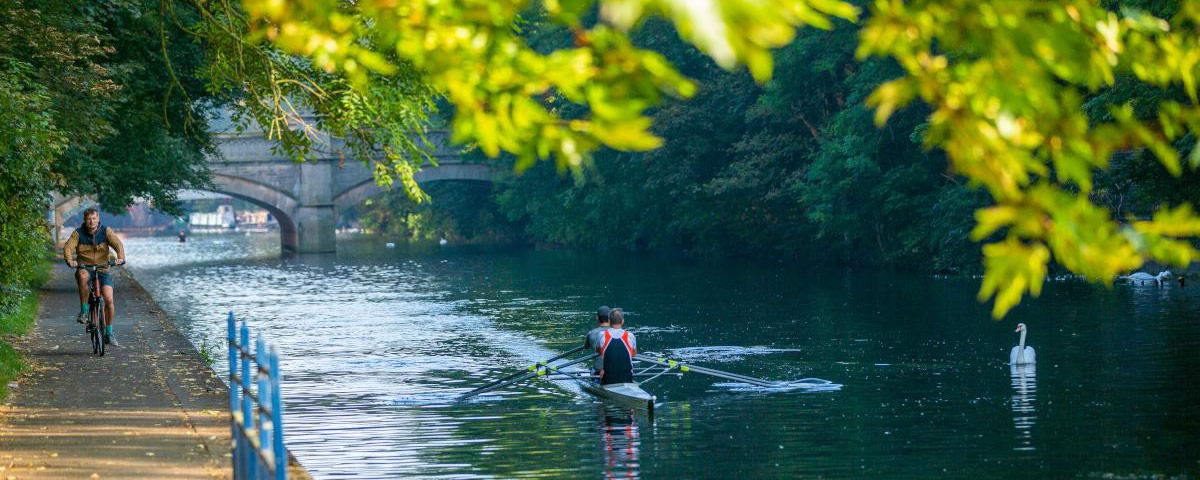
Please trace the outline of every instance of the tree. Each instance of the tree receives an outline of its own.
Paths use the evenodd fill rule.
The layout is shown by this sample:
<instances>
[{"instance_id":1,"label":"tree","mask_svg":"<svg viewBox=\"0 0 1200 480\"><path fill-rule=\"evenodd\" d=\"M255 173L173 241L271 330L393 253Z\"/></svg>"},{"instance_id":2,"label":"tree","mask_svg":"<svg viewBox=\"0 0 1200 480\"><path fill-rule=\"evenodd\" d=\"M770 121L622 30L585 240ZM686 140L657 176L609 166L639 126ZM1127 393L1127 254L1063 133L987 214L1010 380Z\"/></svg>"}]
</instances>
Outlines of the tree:
<instances>
[{"instance_id":1,"label":"tree","mask_svg":"<svg viewBox=\"0 0 1200 480\"><path fill-rule=\"evenodd\" d=\"M655 134L665 139L662 147L648 152L598 151L586 183L572 182L542 170L529 171L500 185L497 201L512 219L523 220L528 240L598 249L672 249L710 257L742 257L796 262L894 266L925 271L973 272L980 256L967 237L973 209L984 204L954 177L944 174L945 158L938 152L925 152L914 139L929 110L921 106L909 107L881 129L874 127L864 100L879 84L900 74L899 66L889 59L873 59L860 65L854 55L858 26L838 20L832 30L802 29L792 43L776 52L776 72L771 81L759 88L745 72L727 72L680 39L667 21L649 21L630 36L635 45L657 51L699 85L691 100L670 100L650 111ZM570 38L550 23L533 16L524 34L540 52L544 43L569 44Z\"/></svg>"},{"instance_id":2,"label":"tree","mask_svg":"<svg viewBox=\"0 0 1200 480\"><path fill-rule=\"evenodd\" d=\"M1028 292L1037 296L1051 261L1105 284L1150 259L1183 266L1197 256L1188 240L1200 234L1200 220L1188 204L1161 207L1152 219L1114 219L1095 190L1095 172L1106 167L1113 151L1145 147L1175 176L1184 171L1178 148L1193 142L1200 120L1196 89L1200 0L1147 12L1137 3L1103 5L1085 0L1046 3L1027 0L998 3L952 0L874 1L856 55L894 58L903 75L877 88L870 99L879 126L917 98L931 109L921 135L928 146L943 149L953 171L988 193L995 205L977 211L972 238L987 241L983 248L985 272L980 299L995 298L994 315L1000 318ZM252 41L265 40L285 52L307 56L318 71L345 78L351 90L360 92L391 74L414 79L445 95L453 108L455 140L475 142L488 157L504 151L516 155L518 171L540 159L553 157L560 169L580 173L592 167L591 153L603 145L625 151L644 151L660 146L646 113L669 97L691 97L696 87L659 54L636 47L629 39L629 31L650 16L669 19L682 37L727 69L744 63L758 83L768 80L774 65L769 50L789 43L800 26L832 27L832 18L855 19L858 10L846 3L829 0L726 0L694 3L664 0L545 0L535 3L572 33L573 45L543 53L529 48L520 35L519 14L534 3L521 1L340 0L247 0L243 23ZM828 154L798 185L813 204L836 208L841 195L861 195L874 204L890 200L866 188L877 170L868 144L847 137L825 141L820 148ZM1141 111L1102 93L1123 87L1126 81L1162 94ZM853 212L835 208L807 212L821 224L837 229L838 216ZM829 182L846 173L867 183L830 183L837 198L821 188L804 189L805 181ZM892 170L897 181L926 174L919 170ZM851 115L838 121L849 135L858 130ZM752 182L755 165L746 163L743 178ZM1193 148L1187 164L1200 165L1200 154ZM411 172L412 161L393 164ZM736 191L711 184L726 195Z\"/></svg>"},{"instance_id":3,"label":"tree","mask_svg":"<svg viewBox=\"0 0 1200 480\"><path fill-rule=\"evenodd\" d=\"M1172 142L1192 143L1200 122L1196 83L1200 70L1199 1L1184 1L1157 17L1132 5L1120 6L1120 14L1091 1L1044 2L1014 1L1000 4L962 0L876 2L863 31L859 56L888 55L904 67L905 75L878 88L872 98L879 124L896 109L918 98L932 107L925 143L945 150L953 169L988 191L996 205L977 211L973 239L997 238L984 246L986 272L979 298L995 297L993 316L1001 317L1027 293L1038 295L1050 260L1095 281L1111 283L1116 275L1138 268L1147 258L1182 267L1198 256L1189 240L1200 234L1200 221L1189 204L1163 205L1151 219L1117 219L1093 196L1095 171L1106 168L1114 151L1145 146L1172 175L1180 176L1185 166ZM1140 111L1116 95L1099 95L1132 86L1163 93ZM1193 169L1200 164L1200 154L1194 148L1187 162Z\"/></svg>"},{"instance_id":4,"label":"tree","mask_svg":"<svg viewBox=\"0 0 1200 480\"><path fill-rule=\"evenodd\" d=\"M188 74L206 62L204 49L183 32L195 19L183 12L172 21L159 14L160 2L150 0L59 1L53 0L17 0L0 3L0 248L0 288L27 284L48 238L45 219L51 192L97 196L106 209L118 210L139 198L151 199L159 209L174 211L176 190L203 185L207 181L202 151L208 144L204 118L207 95L203 81L188 78ZM183 77L169 79L167 64Z\"/></svg>"},{"instance_id":5,"label":"tree","mask_svg":"<svg viewBox=\"0 0 1200 480\"><path fill-rule=\"evenodd\" d=\"M88 127L97 123L104 112L89 101L108 97L113 88L98 60L104 53L103 47L70 17L54 11L44 11L21 2L0 3L0 103L0 180L0 287L7 292L0 301L0 313L6 312L11 303L23 296L9 294L8 289L24 287L31 278L37 263L43 261L42 251L47 232L44 220L50 192L60 185L60 177L53 172L55 162L74 140L89 141L104 133L102 126L97 131ZM72 116L66 113L63 107L75 110Z\"/></svg>"},{"instance_id":6,"label":"tree","mask_svg":"<svg viewBox=\"0 0 1200 480\"><path fill-rule=\"evenodd\" d=\"M158 209L173 214L182 214L176 194L179 190L208 185L207 154L213 154L206 123L218 99L207 93L205 82L194 75L207 61L203 47L184 32L197 21L195 11L177 11L172 18L160 14L157 0L116 0L83 2L43 2L42 8L54 9L77 24L95 40L104 53L95 57L98 70L84 73L98 78L80 77L81 82L97 81L110 86L101 97L90 97L67 90L58 102L61 122L81 122L77 128L88 134L73 137L66 151L55 160L53 169L60 178L59 193L92 196L107 210L117 212L139 200L148 201Z\"/></svg>"},{"instance_id":7,"label":"tree","mask_svg":"<svg viewBox=\"0 0 1200 480\"><path fill-rule=\"evenodd\" d=\"M334 95L320 88L332 75L348 82L338 87L343 97L364 97L363 105L377 105L372 92L398 77L414 95L392 97L414 117L395 123L406 134L423 119L419 96L436 90L453 108L454 140L474 143L491 158L504 151L515 155L521 171L540 159L554 159L560 170L581 173L599 146L638 151L657 147L662 140L649 133L650 122L643 112L669 96L688 97L695 87L657 53L632 46L626 33L646 17L657 14L671 19L683 36L729 69L744 63L761 83L769 78L773 62L768 50L788 43L799 25L829 26L831 16L854 18L854 8L831 0L726 0L707 10L687 7L686 3L657 0L592 1L578 0L536 2L550 17L573 32L574 45L542 54L528 46L520 33L520 14L535 4L521 0L457 0L453 1L337 0L293 1L253 0L244 2L245 13L227 4L194 3L206 13L204 31L219 53L216 72L229 71L231 75L213 75L219 85L244 84L251 97L243 106L269 124L288 150L298 154L311 145L291 128L301 119L297 109L283 103L300 97L304 106L336 120L318 119L317 126L365 132L396 127L360 118L345 119L339 102L327 100ZM361 141L360 157L371 162L373 149L390 150L385 161L376 163L376 174L387 184L396 173L409 191L418 191L410 175L426 159L419 146L392 134L386 141ZM276 50L310 58L311 64L302 66L280 56ZM599 5L599 21L585 24L584 19ZM562 115L569 105L585 107L575 116ZM249 41L236 34L247 28Z\"/></svg>"}]
</instances>

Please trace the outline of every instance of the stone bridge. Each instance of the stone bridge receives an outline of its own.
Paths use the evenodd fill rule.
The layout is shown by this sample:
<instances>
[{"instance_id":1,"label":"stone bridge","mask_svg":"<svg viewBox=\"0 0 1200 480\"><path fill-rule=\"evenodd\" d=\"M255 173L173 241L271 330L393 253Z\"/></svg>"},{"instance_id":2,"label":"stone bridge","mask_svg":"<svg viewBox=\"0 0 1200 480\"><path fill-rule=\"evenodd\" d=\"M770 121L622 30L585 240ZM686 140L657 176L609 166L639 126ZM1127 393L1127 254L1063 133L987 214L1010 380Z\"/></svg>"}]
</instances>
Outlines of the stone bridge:
<instances>
[{"instance_id":1,"label":"stone bridge","mask_svg":"<svg viewBox=\"0 0 1200 480\"><path fill-rule=\"evenodd\" d=\"M282 249L286 252L311 253L332 252L336 250L335 231L338 215L345 210L381 193L383 189L375 184L370 168L350 156L341 140L321 133L306 162L298 164L272 150L275 142L258 130L238 134L214 133L214 139L222 158L211 158L209 162L213 187L211 191L247 201L267 209L279 223ZM434 147L433 156L438 165L426 165L414 176L418 183L450 180L493 181L501 169L490 164L464 162L458 150L449 146L447 131L438 130L427 133L427 137ZM94 203L85 198L56 196L53 200L55 232L60 232L65 219Z\"/></svg>"}]
</instances>

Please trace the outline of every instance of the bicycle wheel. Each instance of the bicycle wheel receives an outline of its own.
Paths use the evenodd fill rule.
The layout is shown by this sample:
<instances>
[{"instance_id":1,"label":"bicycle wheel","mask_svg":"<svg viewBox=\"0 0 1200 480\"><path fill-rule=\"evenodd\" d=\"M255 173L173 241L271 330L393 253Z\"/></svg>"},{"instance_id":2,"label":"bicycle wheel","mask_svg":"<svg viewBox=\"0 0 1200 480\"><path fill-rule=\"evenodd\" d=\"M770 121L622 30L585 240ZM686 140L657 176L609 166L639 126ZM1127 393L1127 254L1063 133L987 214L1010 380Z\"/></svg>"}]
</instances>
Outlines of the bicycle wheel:
<instances>
[{"instance_id":1,"label":"bicycle wheel","mask_svg":"<svg viewBox=\"0 0 1200 480\"><path fill-rule=\"evenodd\" d=\"M105 356L106 346L103 340L105 330L104 305L102 297L97 303L95 314L96 318L96 325L98 341L99 346L98 351L99 356Z\"/></svg>"},{"instance_id":2,"label":"bicycle wheel","mask_svg":"<svg viewBox=\"0 0 1200 480\"><path fill-rule=\"evenodd\" d=\"M88 323L86 329L89 335L91 342L93 354L99 354L102 343L96 324L95 314L89 314Z\"/></svg>"}]
</instances>

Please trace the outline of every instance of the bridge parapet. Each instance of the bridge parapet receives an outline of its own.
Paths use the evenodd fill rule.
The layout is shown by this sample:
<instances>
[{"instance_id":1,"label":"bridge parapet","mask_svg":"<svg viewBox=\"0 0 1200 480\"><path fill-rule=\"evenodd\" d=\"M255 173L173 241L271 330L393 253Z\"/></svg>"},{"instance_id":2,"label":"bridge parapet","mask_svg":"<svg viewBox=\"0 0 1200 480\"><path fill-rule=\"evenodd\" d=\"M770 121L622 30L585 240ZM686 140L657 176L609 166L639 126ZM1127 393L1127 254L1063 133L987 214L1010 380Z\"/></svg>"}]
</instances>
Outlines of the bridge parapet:
<instances>
[{"instance_id":1,"label":"bridge parapet","mask_svg":"<svg viewBox=\"0 0 1200 480\"><path fill-rule=\"evenodd\" d=\"M214 134L215 143L220 154L220 158L214 158L210 161L230 163L249 162L253 163L270 162L292 162L291 158L282 153L278 148L278 143L259 130L251 130L239 134L229 133L220 133ZM320 133L311 134L314 144L305 161L335 161L348 163L362 163L349 160L352 156L345 140ZM439 164L444 162L455 163L461 161L461 150L451 144L449 130L433 130L426 133L425 137L432 150L431 154Z\"/></svg>"}]
</instances>

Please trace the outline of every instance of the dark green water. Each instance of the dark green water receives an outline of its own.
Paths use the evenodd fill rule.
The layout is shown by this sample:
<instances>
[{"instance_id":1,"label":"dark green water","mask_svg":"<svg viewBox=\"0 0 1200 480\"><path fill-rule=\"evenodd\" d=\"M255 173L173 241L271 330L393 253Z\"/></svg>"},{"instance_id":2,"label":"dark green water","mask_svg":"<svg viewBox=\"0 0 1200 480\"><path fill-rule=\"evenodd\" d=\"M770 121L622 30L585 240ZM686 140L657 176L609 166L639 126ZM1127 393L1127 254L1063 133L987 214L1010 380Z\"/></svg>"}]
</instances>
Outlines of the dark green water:
<instances>
[{"instance_id":1,"label":"dark green water","mask_svg":"<svg viewBox=\"0 0 1200 480\"><path fill-rule=\"evenodd\" d=\"M132 271L197 345L223 345L225 312L233 310L283 351L286 434L290 448L317 478L484 477L649 478L1194 478L1200 475L1200 391L1191 377L1200 373L1200 286L1155 288L1120 286L1110 289L1073 281L1050 282L1039 299L1023 305L998 323L974 299L979 281L853 270L815 271L631 255L535 251L501 252L436 247L386 249L373 240L341 240L339 254L280 259L276 236L198 236L181 245L167 239L127 240ZM841 389L766 391L697 376L658 379L646 386L661 402L654 418L598 402L570 385L545 381L518 386L464 404L449 401L457 394L577 344L598 304L624 307L641 350L663 352L707 366L781 381L815 376L841 385ZM1007 364L1017 322L1027 323L1037 367L1015 371Z\"/></svg>"}]
</instances>

